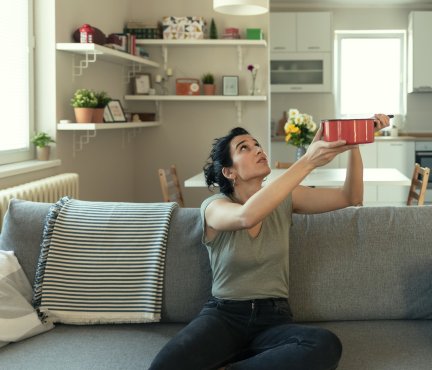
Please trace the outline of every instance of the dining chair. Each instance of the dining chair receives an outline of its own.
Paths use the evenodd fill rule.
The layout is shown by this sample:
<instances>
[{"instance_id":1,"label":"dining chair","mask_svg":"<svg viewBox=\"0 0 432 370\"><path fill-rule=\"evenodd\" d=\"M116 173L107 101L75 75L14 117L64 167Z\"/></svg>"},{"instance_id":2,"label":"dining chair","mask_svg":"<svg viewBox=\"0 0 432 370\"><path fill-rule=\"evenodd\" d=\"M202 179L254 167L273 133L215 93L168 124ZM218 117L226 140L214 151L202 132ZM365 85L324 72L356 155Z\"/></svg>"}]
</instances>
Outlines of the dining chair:
<instances>
[{"instance_id":1,"label":"dining chair","mask_svg":"<svg viewBox=\"0 0 432 370\"><path fill-rule=\"evenodd\" d=\"M171 165L168 169L158 169L160 183L164 202L177 202L180 207L184 207L184 201L179 181L175 165Z\"/></svg>"},{"instance_id":2,"label":"dining chair","mask_svg":"<svg viewBox=\"0 0 432 370\"><path fill-rule=\"evenodd\" d=\"M417 200L417 205L421 206L424 205L424 200L429 178L430 170L428 167L422 167L416 162L414 169L410 187L407 202L407 206L412 205L413 199Z\"/></svg>"},{"instance_id":3,"label":"dining chair","mask_svg":"<svg viewBox=\"0 0 432 370\"><path fill-rule=\"evenodd\" d=\"M290 167L293 163L291 162L284 162L276 161L275 164L275 168L280 169L286 169Z\"/></svg>"}]
</instances>

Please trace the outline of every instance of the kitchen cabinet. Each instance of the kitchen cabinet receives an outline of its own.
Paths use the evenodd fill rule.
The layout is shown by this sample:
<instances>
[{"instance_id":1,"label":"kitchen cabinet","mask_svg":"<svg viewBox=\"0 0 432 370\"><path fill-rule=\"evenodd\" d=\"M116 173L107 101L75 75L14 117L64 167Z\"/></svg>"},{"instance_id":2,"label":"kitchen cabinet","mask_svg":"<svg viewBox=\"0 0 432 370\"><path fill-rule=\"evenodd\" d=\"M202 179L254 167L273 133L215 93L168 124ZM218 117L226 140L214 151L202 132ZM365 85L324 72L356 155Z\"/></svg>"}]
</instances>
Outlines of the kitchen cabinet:
<instances>
[{"instance_id":1,"label":"kitchen cabinet","mask_svg":"<svg viewBox=\"0 0 432 370\"><path fill-rule=\"evenodd\" d=\"M382 168L395 168L399 170L408 177L411 178L415 162L415 141L393 141L391 142L378 142L377 151L377 167ZM392 186L379 186L377 195L379 203L398 203L405 204L408 196L408 187Z\"/></svg>"},{"instance_id":2,"label":"kitchen cabinet","mask_svg":"<svg viewBox=\"0 0 432 370\"><path fill-rule=\"evenodd\" d=\"M432 63L432 44L430 39L432 34L432 11L414 11L409 14L408 41L408 92L432 92L432 71L431 67Z\"/></svg>"},{"instance_id":3,"label":"kitchen cabinet","mask_svg":"<svg viewBox=\"0 0 432 370\"><path fill-rule=\"evenodd\" d=\"M331 92L331 57L330 53L292 53L286 54L273 55L270 64L270 69L271 89L272 93L295 92Z\"/></svg>"},{"instance_id":4,"label":"kitchen cabinet","mask_svg":"<svg viewBox=\"0 0 432 370\"><path fill-rule=\"evenodd\" d=\"M270 13L270 69L271 89L272 93L293 92L331 92L332 88L331 83L331 53L332 47L331 16L331 12L303 12L299 13Z\"/></svg>"},{"instance_id":5,"label":"kitchen cabinet","mask_svg":"<svg viewBox=\"0 0 432 370\"><path fill-rule=\"evenodd\" d=\"M291 52L297 52L297 44L296 37L297 39L296 25L296 13L291 13L282 12L278 13L270 13L270 53Z\"/></svg>"},{"instance_id":6,"label":"kitchen cabinet","mask_svg":"<svg viewBox=\"0 0 432 370\"><path fill-rule=\"evenodd\" d=\"M331 52L332 48L331 25L331 12L282 12L280 13L270 13L270 53L309 52Z\"/></svg>"},{"instance_id":7,"label":"kitchen cabinet","mask_svg":"<svg viewBox=\"0 0 432 370\"><path fill-rule=\"evenodd\" d=\"M411 178L415 161L415 145L414 141L398 140L392 139L388 141L376 141L370 144L362 144L360 147L364 167L373 168L395 168L399 170L408 177ZM376 186L372 185L364 186L364 205L377 204L400 205L405 204L408 193L408 187L385 185ZM343 168L347 167L348 153L343 153L339 158L339 166Z\"/></svg>"}]
</instances>

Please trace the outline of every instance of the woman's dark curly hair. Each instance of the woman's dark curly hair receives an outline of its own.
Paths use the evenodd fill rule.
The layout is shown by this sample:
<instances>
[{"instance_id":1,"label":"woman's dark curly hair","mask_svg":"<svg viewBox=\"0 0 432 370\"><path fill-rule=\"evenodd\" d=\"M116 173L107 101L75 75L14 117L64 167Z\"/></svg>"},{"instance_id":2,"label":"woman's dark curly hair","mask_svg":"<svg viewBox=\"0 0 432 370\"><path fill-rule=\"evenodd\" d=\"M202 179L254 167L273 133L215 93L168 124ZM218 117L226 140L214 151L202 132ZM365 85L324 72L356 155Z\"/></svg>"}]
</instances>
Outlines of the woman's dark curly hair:
<instances>
[{"instance_id":1,"label":"woman's dark curly hair","mask_svg":"<svg viewBox=\"0 0 432 370\"><path fill-rule=\"evenodd\" d=\"M236 127L231 130L227 136L215 139L208 159L203 169L204 171L206 183L209 189L214 186L219 186L221 193L228 195L233 194L234 188L230 180L223 175L222 170L225 167L231 167L233 164L230 151L230 143L233 138L240 135L249 135L248 131L240 127Z\"/></svg>"}]
</instances>

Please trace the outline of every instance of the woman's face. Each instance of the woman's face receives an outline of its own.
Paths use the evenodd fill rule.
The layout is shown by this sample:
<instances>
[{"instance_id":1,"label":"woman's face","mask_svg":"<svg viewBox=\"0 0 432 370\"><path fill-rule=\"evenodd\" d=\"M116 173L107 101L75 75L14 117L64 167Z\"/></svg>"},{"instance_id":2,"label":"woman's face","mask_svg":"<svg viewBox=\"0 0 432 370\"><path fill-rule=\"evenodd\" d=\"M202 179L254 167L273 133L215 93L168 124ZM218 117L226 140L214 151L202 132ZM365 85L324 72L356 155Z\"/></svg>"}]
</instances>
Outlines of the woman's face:
<instances>
[{"instance_id":1,"label":"woman's face","mask_svg":"<svg viewBox=\"0 0 432 370\"><path fill-rule=\"evenodd\" d=\"M233 163L231 170L235 171L236 181L241 179L246 181L253 178L266 176L270 173L270 169L267 156L256 139L249 135L240 135L233 138L230 143L230 152Z\"/></svg>"}]
</instances>

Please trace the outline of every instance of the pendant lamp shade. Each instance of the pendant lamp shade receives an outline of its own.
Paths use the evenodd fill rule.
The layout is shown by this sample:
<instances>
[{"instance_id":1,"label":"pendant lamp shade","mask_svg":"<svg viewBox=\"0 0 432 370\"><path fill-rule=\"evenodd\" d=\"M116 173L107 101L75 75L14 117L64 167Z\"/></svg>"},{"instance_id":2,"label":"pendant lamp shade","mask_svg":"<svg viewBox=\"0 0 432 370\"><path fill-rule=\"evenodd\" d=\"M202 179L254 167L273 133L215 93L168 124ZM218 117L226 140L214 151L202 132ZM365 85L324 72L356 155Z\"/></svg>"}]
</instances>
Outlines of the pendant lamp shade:
<instances>
[{"instance_id":1,"label":"pendant lamp shade","mask_svg":"<svg viewBox=\"0 0 432 370\"><path fill-rule=\"evenodd\" d=\"M256 15L263 14L268 12L269 6L269 0L213 0L213 6L214 10L220 13L234 15Z\"/></svg>"}]
</instances>

